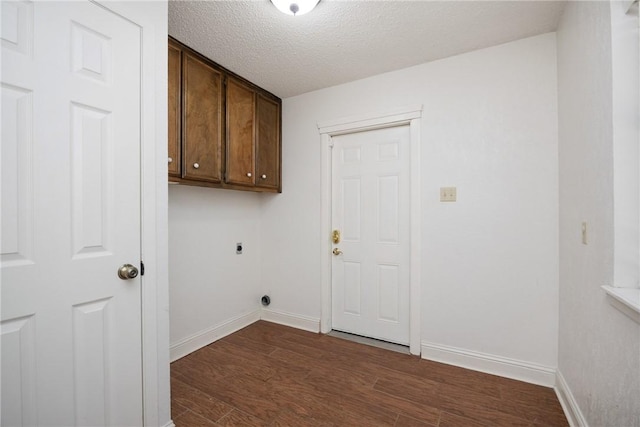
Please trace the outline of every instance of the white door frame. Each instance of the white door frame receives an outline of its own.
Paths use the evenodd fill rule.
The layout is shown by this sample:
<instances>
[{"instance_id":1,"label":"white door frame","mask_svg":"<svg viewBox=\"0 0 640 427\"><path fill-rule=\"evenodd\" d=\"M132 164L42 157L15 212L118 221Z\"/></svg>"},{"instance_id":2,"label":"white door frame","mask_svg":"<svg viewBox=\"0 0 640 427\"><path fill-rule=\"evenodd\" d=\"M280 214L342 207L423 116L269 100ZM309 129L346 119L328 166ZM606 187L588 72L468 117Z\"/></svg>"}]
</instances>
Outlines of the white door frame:
<instances>
[{"instance_id":1,"label":"white door frame","mask_svg":"<svg viewBox=\"0 0 640 427\"><path fill-rule=\"evenodd\" d=\"M420 293L421 273L421 204L420 143L421 139L420 128L422 113L422 106L418 105L383 113L348 117L317 124L321 137L321 252L321 277L322 299L320 328L322 333L328 333L332 330L331 295L332 275L331 271L332 259L330 255L331 249L332 187L331 183L332 171L332 137L357 132L406 125L410 127L411 188L410 217L411 237L410 260L410 354L420 355L420 343L421 303Z\"/></svg>"},{"instance_id":2,"label":"white door frame","mask_svg":"<svg viewBox=\"0 0 640 427\"><path fill-rule=\"evenodd\" d=\"M141 257L145 264L145 273L141 278L142 342L143 419L145 426L174 426L170 419L169 362L168 272L167 267L168 254L167 185L167 92L166 88L167 74L167 2L113 2L101 0L96 3L119 14L141 28L141 232Z\"/></svg>"}]
</instances>

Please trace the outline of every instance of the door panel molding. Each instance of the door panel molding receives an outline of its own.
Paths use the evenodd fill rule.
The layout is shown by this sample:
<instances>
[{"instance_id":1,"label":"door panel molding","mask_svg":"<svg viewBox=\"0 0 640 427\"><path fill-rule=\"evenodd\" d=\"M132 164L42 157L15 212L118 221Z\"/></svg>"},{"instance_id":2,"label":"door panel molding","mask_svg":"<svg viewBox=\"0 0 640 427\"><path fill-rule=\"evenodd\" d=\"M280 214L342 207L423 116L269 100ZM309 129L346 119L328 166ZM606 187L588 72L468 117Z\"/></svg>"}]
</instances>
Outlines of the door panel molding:
<instances>
[{"instance_id":1,"label":"door panel molding","mask_svg":"<svg viewBox=\"0 0 640 427\"><path fill-rule=\"evenodd\" d=\"M331 308L332 304L331 289L332 280L331 271L331 238L332 202L332 138L339 135L398 126L408 125L410 129L410 159L411 164L410 205L411 240L410 261L410 353L416 355L420 355L421 293L421 273L420 269L421 251L421 195L420 153L422 105L417 105L376 113L345 117L317 124L321 139L321 237L320 253L321 267L321 286L322 294L320 327L322 333L329 333L332 328L331 322L332 317Z\"/></svg>"},{"instance_id":2,"label":"door panel molding","mask_svg":"<svg viewBox=\"0 0 640 427\"><path fill-rule=\"evenodd\" d=\"M3 95L9 94L8 111L3 111L1 124L10 123L8 134L3 127L3 179L3 188L12 189L7 199L3 193L2 215L9 212L17 229L4 252L27 260L32 248L35 262L3 268L3 319L26 318L30 321L2 322L2 370L18 374L2 378L2 417L9 413L9 425L32 425L39 421L52 425L142 425L141 300L138 280L128 285L115 278L112 269L124 259L136 263L140 256L140 184L141 84L140 27L109 9L87 1L56 5L45 2L16 2L1 6L4 14L17 4L16 35L3 31L2 55L6 60L2 65ZM5 38L19 39L24 31L33 56L6 47ZM115 153L121 153L117 170L113 161ZM19 17L29 8L28 24ZM116 199L114 194L126 194L127 199ZM114 62L128 67L113 67Z\"/></svg>"}]
</instances>

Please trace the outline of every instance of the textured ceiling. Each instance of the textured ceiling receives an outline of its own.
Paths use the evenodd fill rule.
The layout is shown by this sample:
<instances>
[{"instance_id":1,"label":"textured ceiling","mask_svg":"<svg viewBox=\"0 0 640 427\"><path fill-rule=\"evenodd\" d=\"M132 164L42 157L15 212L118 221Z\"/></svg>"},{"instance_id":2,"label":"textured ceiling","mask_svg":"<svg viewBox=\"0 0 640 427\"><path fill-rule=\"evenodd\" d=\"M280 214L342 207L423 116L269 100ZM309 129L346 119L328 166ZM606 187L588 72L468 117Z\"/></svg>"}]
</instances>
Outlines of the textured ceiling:
<instances>
[{"instance_id":1,"label":"textured ceiling","mask_svg":"<svg viewBox=\"0 0 640 427\"><path fill-rule=\"evenodd\" d=\"M284 98L390 71L555 30L564 7L564 1L370 1L321 0L316 9L305 15L295 17L282 14L267 0L231 1L192 1L170 0L169 5L169 34L218 63L280 97Z\"/></svg>"}]
</instances>

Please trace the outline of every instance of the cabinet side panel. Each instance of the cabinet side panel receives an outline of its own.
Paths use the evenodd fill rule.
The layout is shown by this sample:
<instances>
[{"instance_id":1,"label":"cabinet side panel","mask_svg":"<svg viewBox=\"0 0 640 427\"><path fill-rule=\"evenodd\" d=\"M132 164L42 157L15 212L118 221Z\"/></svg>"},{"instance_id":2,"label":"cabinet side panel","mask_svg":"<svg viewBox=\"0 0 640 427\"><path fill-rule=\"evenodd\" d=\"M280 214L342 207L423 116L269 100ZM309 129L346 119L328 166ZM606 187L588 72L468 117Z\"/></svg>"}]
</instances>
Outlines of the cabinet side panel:
<instances>
[{"instance_id":1,"label":"cabinet side panel","mask_svg":"<svg viewBox=\"0 0 640 427\"><path fill-rule=\"evenodd\" d=\"M168 45L168 171L170 176L180 176L181 154L180 145L181 141L180 134L180 115L181 67L181 55L180 48L170 41Z\"/></svg>"},{"instance_id":2,"label":"cabinet side panel","mask_svg":"<svg viewBox=\"0 0 640 427\"><path fill-rule=\"evenodd\" d=\"M227 121L227 150L226 173L226 182L232 184L253 185L255 177L254 128L254 91L236 80L229 78L227 82L226 103Z\"/></svg>"}]
</instances>

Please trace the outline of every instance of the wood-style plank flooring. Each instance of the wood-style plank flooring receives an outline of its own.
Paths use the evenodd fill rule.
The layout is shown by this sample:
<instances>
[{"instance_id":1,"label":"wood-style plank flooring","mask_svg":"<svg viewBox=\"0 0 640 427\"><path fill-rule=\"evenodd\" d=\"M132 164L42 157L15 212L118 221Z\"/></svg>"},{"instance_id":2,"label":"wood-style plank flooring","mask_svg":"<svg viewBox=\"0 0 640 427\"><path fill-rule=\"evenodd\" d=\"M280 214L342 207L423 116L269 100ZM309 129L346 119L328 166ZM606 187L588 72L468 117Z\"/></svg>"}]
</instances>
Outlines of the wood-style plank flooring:
<instances>
[{"instance_id":1,"label":"wood-style plank flooring","mask_svg":"<svg viewBox=\"0 0 640 427\"><path fill-rule=\"evenodd\" d=\"M259 321L171 364L172 417L177 427L206 426L434 426L569 426L553 389L423 360L419 358L323 335L310 333L271 323Z\"/></svg>"}]
</instances>

